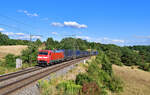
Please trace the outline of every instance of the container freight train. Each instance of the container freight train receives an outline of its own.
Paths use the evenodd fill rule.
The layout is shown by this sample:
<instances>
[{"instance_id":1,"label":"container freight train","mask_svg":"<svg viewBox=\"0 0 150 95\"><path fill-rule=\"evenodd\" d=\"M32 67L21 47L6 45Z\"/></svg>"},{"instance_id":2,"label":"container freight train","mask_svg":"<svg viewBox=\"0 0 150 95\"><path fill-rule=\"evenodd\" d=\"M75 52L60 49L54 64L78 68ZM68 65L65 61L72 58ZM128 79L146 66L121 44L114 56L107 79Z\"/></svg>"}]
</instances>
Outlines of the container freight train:
<instances>
[{"instance_id":1,"label":"container freight train","mask_svg":"<svg viewBox=\"0 0 150 95\"><path fill-rule=\"evenodd\" d=\"M38 65L41 66L45 66L61 62L75 59L79 58L84 57L95 55L99 54L98 53L97 51L93 51L91 52L87 51L83 51L77 50L76 51L70 50L40 50L38 54L38 59L37 57L38 63Z\"/></svg>"}]
</instances>

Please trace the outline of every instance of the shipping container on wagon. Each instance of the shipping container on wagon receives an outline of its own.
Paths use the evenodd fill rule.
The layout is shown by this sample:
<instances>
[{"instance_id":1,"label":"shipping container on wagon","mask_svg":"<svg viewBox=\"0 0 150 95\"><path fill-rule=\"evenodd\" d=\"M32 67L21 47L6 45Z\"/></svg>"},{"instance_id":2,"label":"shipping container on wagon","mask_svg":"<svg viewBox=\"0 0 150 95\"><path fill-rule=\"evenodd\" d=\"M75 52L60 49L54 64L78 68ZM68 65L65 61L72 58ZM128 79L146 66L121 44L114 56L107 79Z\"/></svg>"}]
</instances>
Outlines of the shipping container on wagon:
<instances>
[{"instance_id":1,"label":"shipping container on wagon","mask_svg":"<svg viewBox=\"0 0 150 95\"><path fill-rule=\"evenodd\" d=\"M64 58L65 60L69 60L73 58L74 54L73 50L63 50L64 54Z\"/></svg>"},{"instance_id":2,"label":"shipping container on wagon","mask_svg":"<svg viewBox=\"0 0 150 95\"><path fill-rule=\"evenodd\" d=\"M75 53L75 57L78 58L81 56L81 51L80 50L76 50Z\"/></svg>"}]
</instances>

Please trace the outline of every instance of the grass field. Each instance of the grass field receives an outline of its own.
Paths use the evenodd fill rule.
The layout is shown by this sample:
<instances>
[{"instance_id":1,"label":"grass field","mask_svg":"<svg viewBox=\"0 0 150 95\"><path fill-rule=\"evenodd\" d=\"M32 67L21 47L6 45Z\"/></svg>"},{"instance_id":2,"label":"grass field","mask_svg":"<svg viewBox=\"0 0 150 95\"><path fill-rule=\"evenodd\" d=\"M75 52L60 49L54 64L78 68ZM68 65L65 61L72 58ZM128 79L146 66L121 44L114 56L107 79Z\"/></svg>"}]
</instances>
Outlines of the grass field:
<instances>
[{"instance_id":1,"label":"grass field","mask_svg":"<svg viewBox=\"0 0 150 95\"><path fill-rule=\"evenodd\" d=\"M24 45L13 45L11 46L0 46L0 59L4 58L6 55L10 53L10 54L19 55L22 53L20 52L28 47Z\"/></svg>"},{"instance_id":2,"label":"grass field","mask_svg":"<svg viewBox=\"0 0 150 95\"><path fill-rule=\"evenodd\" d=\"M113 64L113 68L115 75L119 76L124 82L124 91L122 93L116 94L119 95L150 95L150 72L146 72L135 68L136 69L132 69L131 67L124 66L122 67L114 65Z\"/></svg>"}]
</instances>

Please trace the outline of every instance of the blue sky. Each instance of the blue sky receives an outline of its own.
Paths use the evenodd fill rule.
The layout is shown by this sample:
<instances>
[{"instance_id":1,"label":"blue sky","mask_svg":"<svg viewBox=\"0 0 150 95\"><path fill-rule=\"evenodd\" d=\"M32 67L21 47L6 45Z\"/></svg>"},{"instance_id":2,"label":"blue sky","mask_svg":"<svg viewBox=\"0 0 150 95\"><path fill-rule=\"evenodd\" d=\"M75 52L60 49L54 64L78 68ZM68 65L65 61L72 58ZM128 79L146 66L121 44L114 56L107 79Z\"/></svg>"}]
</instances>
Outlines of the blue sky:
<instances>
[{"instance_id":1,"label":"blue sky","mask_svg":"<svg viewBox=\"0 0 150 95\"><path fill-rule=\"evenodd\" d=\"M32 38L39 38L38 34L41 35L41 40L45 40L49 37L53 37L55 40L59 40L70 35L77 35L74 37L85 39L89 41L93 41L108 44L112 43L113 44L122 45L120 46L129 45L150 45L150 5L149 7L150 1L148 0L2 0L0 8L0 31L5 34L7 34L10 38L21 39L29 39L29 32L33 35L38 35Z\"/></svg>"}]
</instances>

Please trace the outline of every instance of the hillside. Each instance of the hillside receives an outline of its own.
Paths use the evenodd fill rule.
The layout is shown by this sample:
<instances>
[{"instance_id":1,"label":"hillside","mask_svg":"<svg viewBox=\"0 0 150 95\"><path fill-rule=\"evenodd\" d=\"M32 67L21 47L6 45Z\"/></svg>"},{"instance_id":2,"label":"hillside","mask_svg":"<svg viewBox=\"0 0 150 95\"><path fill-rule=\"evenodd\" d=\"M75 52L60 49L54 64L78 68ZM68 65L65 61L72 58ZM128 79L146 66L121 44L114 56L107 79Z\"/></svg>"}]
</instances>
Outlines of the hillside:
<instances>
[{"instance_id":1,"label":"hillside","mask_svg":"<svg viewBox=\"0 0 150 95\"><path fill-rule=\"evenodd\" d=\"M134 68L133 70L131 67L124 66L122 67L114 65L113 65L113 67L115 75L119 76L124 82L124 92L123 92L118 95L149 95L150 91L150 72L147 72L137 69Z\"/></svg>"},{"instance_id":2,"label":"hillside","mask_svg":"<svg viewBox=\"0 0 150 95\"><path fill-rule=\"evenodd\" d=\"M4 58L6 55L10 53L10 54L19 55L20 55L22 50L26 49L28 47L25 45L12 45L10 46L0 46L0 59Z\"/></svg>"}]
</instances>

